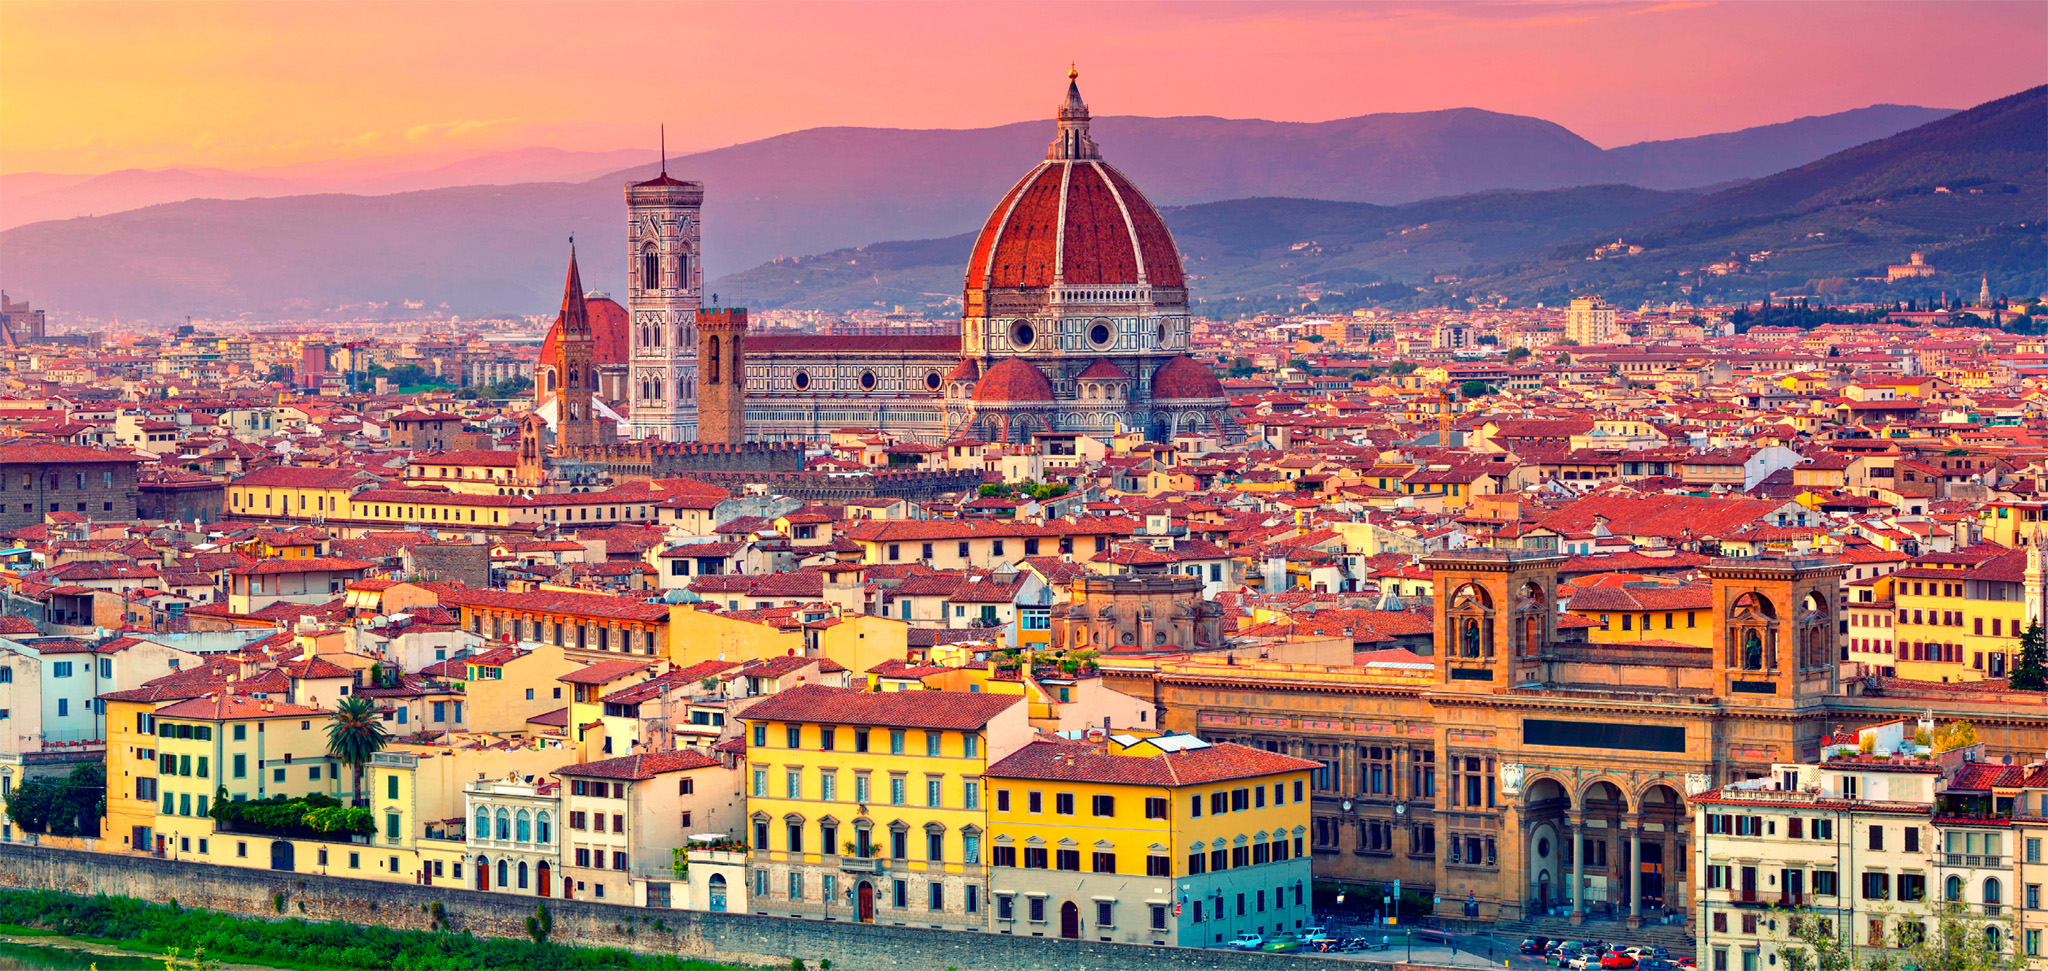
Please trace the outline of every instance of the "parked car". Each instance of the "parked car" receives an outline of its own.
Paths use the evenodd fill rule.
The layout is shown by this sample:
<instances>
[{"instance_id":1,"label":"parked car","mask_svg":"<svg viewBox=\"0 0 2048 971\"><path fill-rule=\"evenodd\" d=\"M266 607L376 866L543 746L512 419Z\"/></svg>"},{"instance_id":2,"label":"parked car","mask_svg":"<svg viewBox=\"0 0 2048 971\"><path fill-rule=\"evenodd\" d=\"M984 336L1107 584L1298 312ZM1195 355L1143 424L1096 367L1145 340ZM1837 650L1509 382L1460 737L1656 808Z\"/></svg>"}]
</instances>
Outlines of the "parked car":
<instances>
[{"instance_id":1,"label":"parked car","mask_svg":"<svg viewBox=\"0 0 2048 971\"><path fill-rule=\"evenodd\" d=\"M1546 953L1550 943L1549 939L1542 937L1524 938L1520 944L1520 952L1529 955L1540 955Z\"/></svg>"},{"instance_id":2,"label":"parked car","mask_svg":"<svg viewBox=\"0 0 2048 971\"><path fill-rule=\"evenodd\" d=\"M1599 968L1599 957L1590 951L1580 951L1570 956L1562 966L1570 971L1587 971L1591 968Z\"/></svg>"},{"instance_id":3,"label":"parked car","mask_svg":"<svg viewBox=\"0 0 2048 971\"><path fill-rule=\"evenodd\" d=\"M1320 923L1308 925L1301 930L1300 935L1305 939L1314 939L1328 936L1327 927Z\"/></svg>"},{"instance_id":4,"label":"parked car","mask_svg":"<svg viewBox=\"0 0 2048 971\"><path fill-rule=\"evenodd\" d=\"M1659 958L1646 956L1637 959L1636 971L1678 971L1679 966L1673 962Z\"/></svg>"},{"instance_id":5,"label":"parked car","mask_svg":"<svg viewBox=\"0 0 2048 971\"><path fill-rule=\"evenodd\" d=\"M1628 971L1636 966L1637 962L1633 956L1621 951L1609 951L1601 956L1598 967L1604 971Z\"/></svg>"},{"instance_id":6,"label":"parked car","mask_svg":"<svg viewBox=\"0 0 2048 971\"><path fill-rule=\"evenodd\" d=\"M1583 949L1579 942L1566 942L1553 949L1551 963L1558 968L1565 968L1572 959L1583 953Z\"/></svg>"},{"instance_id":7,"label":"parked car","mask_svg":"<svg viewBox=\"0 0 2048 971\"><path fill-rule=\"evenodd\" d=\"M1697 971L1697 963L1695 958L1689 956L1679 958L1676 963L1682 968L1689 969L1689 971Z\"/></svg>"},{"instance_id":8,"label":"parked car","mask_svg":"<svg viewBox=\"0 0 2048 971\"><path fill-rule=\"evenodd\" d=\"M1265 939L1262 935L1252 932L1241 932L1232 940L1226 943L1224 947L1241 950L1257 950L1265 943Z\"/></svg>"},{"instance_id":9,"label":"parked car","mask_svg":"<svg viewBox=\"0 0 2048 971\"><path fill-rule=\"evenodd\" d=\"M1622 949L1624 953L1639 960L1645 957L1652 957L1662 959L1669 959L1669 950L1663 947L1652 945L1637 945Z\"/></svg>"}]
</instances>

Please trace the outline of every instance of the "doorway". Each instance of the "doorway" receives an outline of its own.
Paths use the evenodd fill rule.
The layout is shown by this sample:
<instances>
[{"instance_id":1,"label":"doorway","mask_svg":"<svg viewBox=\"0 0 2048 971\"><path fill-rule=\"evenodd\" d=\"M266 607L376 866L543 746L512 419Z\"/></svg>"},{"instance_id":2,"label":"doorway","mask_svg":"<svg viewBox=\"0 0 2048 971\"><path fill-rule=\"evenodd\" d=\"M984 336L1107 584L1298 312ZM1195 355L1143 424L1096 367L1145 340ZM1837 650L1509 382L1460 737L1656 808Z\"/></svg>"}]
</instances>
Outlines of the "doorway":
<instances>
[{"instance_id":1,"label":"doorway","mask_svg":"<svg viewBox=\"0 0 2048 971\"><path fill-rule=\"evenodd\" d=\"M295 870L295 846L289 841L280 840L272 842L271 849L271 870L290 871Z\"/></svg>"},{"instance_id":2,"label":"doorway","mask_svg":"<svg viewBox=\"0 0 2048 971\"><path fill-rule=\"evenodd\" d=\"M1068 939L1078 939L1080 935L1080 922L1078 906L1073 901L1066 901L1061 908L1061 937Z\"/></svg>"},{"instance_id":3,"label":"doorway","mask_svg":"<svg viewBox=\"0 0 2048 971\"><path fill-rule=\"evenodd\" d=\"M874 888L870 882L864 880L859 883L857 891L858 903L858 921L862 923L872 923L874 919Z\"/></svg>"},{"instance_id":4,"label":"doorway","mask_svg":"<svg viewBox=\"0 0 2048 971\"><path fill-rule=\"evenodd\" d=\"M540 861L537 871L538 879L538 896L543 897L551 897L551 867L547 861Z\"/></svg>"},{"instance_id":5,"label":"doorway","mask_svg":"<svg viewBox=\"0 0 2048 971\"><path fill-rule=\"evenodd\" d=\"M490 874L488 861L483 857L479 856L475 861L476 883L476 889L480 891L490 891Z\"/></svg>"}]
</instances>

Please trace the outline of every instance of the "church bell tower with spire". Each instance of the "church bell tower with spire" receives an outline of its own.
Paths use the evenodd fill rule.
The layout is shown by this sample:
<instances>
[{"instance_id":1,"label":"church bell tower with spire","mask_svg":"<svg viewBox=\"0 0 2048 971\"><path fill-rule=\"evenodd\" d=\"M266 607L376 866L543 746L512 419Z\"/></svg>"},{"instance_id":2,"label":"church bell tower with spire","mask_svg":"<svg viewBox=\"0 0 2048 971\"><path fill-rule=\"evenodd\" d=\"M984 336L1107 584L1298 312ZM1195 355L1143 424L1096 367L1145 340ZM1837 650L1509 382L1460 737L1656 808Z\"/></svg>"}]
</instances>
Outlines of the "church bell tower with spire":
<instances>
[{"instance_id":1,"label":"church bell tower with spire","mask_svg":"<svg viewBox=\"0 0 2048 971\"><path fill-rule=\"evenodd\" d=\"M565 450L594 446L601 442L600 425L593 401L597 378L594 362L594 337L590 326L572 238L569 265L562 304L554 329L559 336L554 360L545 368L549 382L557 386L557 446Z\"/></svg>"},{"instance_id":2,"label":"church bell tower with spire","mask_svg":"<svg viewBox=\"0 0 2048 971\"><path fill-rule=\"evenodd\" d=\"M695 441L698 437L697 406L698 382L697 317L701 302L700 225L703 184L672 178L665 170L665 147L662 168L656 178L628 186L625 191L628 210L628 304L631 320L629 344L632 437L669 442Z\"/></svg>"}]
</instances>

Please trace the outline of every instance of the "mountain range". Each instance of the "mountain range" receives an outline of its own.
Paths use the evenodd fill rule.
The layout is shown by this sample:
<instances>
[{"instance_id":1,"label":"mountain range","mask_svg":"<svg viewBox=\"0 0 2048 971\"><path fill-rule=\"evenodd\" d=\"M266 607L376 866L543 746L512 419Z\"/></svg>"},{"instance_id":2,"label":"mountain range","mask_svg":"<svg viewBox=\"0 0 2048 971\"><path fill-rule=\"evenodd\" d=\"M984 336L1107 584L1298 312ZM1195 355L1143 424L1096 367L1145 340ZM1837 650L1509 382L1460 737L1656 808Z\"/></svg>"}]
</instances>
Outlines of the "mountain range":
<instances>
[{"instance_id":1,"label":"mountain range","mask_svg":"<svg viewBox=\"0 0 2048 971\"><path fill-rule=\"evenodd\" d=\"M1183 253L1200 312L1222 316L1274 311L1341 311L1359 306L1556 301L1593 290L1619 301L1680 301L1717 294L1748 299L1771 292L1839 299L1975 291L1982 278L2010 295L2048 291L2041 222L2048 213L2048 88L2036 88L1720 191L1661 191L1622 185L1476 193L1391 206L1293 198L1253 198L1168 208L1162 211ZM764 264L717 282L757 306L844 310L899 305L938 312L956 300L972 233L928 240L882 243ZM1916 249L1946 274L1901 287L1869 282Z\"/></svg>"},{"instance_id":2,"label":"mountain range","mask_svg":"<svg viewBox=\"0 0 2048 971\"><path fill-rule=\"evenodd\" d=\"M189 199L96 216L19 224L0 233L0 262L9 292L60 312L174 319L185 313L306 316L411 300L461 313L542 310L564 253L557 241L574 232L606 249L617 238L623 183L653 174L645 164L579 181L454 186L378 195L335 193L238 199ZM1093 129L1107 156L1163 206L1192 206L1234 199L1294 197L1389 208L1471 193L1627 183L1649 191L1752 179L1948 115L1943 109L1879 105L1737 132L1603 149L1548 121L1475 109L1371 115L1316 124L1201 118L1096 118ZM1051 123L1036 121L975 130L813 129L669 160L670 174L706 182L706 261L711 273L731 273L782 257L827 252L880 240L941 238L977 226L996 197L1042 153ZM1503 238L1530 240L1594 231L1582 213ZM616 289L622 284L622 261L585 259L584 278L595 288ZM242 192L270 191L278 174L230 173L206 177L242 180ZM53 200L51 193L92 194L84 182L59 186L45 181L23 198ZM1411 216L1355 208L1346 212L1399 221ZM1692 197L1632 196L1675 206ZM411 171L382 175L387 179L433 179ZM103 265L117 255L123 272L110 276ZM592 160L558 159L565 170ZM434 177L460 177L482 164ZM748 287L751 273L726 285ZM1196 242L1190 259L1208 259Z\"/></svg>"}]
</instances>

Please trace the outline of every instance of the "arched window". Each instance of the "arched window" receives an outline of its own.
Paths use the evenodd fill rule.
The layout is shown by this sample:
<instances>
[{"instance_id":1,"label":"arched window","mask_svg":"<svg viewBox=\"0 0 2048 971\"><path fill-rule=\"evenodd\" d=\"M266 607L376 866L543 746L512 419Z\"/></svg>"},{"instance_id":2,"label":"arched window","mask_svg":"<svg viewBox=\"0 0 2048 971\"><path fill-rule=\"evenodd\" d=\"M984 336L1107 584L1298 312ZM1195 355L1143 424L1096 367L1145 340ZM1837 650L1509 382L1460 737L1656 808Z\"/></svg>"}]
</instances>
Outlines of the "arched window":
<instances>
[{"instance_id":1,"label":"arched window","mask_svg":"<svg viewBox=\"0 0 2048 971\"><path fill-rule=\"evenodd\" d=\"M720 337L713 335L708 340L707 370L706 379L708 384L716 385L720 383L721 349Z\"/></svg>"},{"instance_id":2,"label":"arched window","mask_svg":"<svg viewBox=\"0 0 2048 971\"><path fill-rule=\"evenodd\" d=\"M691 286L690 277L690 254L686 250L678 255L676 287L686 289Z\"/></svg>"},{"instance_id":3,"label":"arched window","mask_svg":"<svg viewBox=\"0 0 2048 971\"><path fill-rule=\"evenodd\" d=\"M497 864L497 880L500 887L508 886L509 867L507 861L501 859Z\"/></svg>"},{"instance_id":4,"label":"arched window","mask_svg":"<svg viewBox=\"0 0 2048 971\"><path fill-rule=\"evenodd\" d=\"M481 807L476 810L474 837L480 839L489 838L490 831L488 811Z\"/></svg>"},{"instance_id":5,"label":"arched window","mask_svg":"<svg viewBox=\"0 0 2048 971\"><path fill-rule=\"evenodd\" d=\"M535 841L544 844L552 842L551 818L549 813L544 810L537 813L536 820Z\"/></svg>"},{"instance_id":6,"label":"arched window","mask_svg":"<svg viewBox=\"0 0 2048 971\"><path fill-rule=\"evenodd\" d=\"M657 249L651 242L642 250L641 284L644 289L656 289L660 288L659 259Z\"/></svg>"},{"instance_id":7,"label":"arched window","mask_svg":"<svg viewBox=\"0 0 2048 971\"><path fill-rule=\"evenodd\" d=\"M710 877L708 883L708 909L712 912L724 912L727 908L727 885L723 875L714 873Z\"/></svg>"},{"instance_id":8,"label":"arched window","mask_svg":"<svg viewBox=\"0 0 2048 971\"><path fill-rule=\"evenodd\" d=\"M1963 889L1963 879L1958 876L1949 876L1945 884L1945 900L1953 902L1961 902Z\"/></svg>"},{"instance_id":9,"label":"arched window","mask_svg":"<svg viewBox=\"0 0 2048 971\"><path fill-rule=\"evenodd\" d=\"M744 386L744 375L741 354L741 344L737 338L730 346L730 369L733 373L732 383L736 388Z\"/></svg>"},{"instance_id":10,"label":"arched window","mask_svg":"<svg viewBox=\"0 0 2048 971\"><path fill-rule=\"evenodd\" d=\"M495 838L499 840L510 840L510 815L508 811L501 808L496 812L496 825Z\"/></svg>"},{"instance_id":11,"label":"arched window","mask_svg":"<svg viewBox=\"0 0 2048 971\"><path fill-rule=\"evenodd\" d=\"M1998 904L2002 902L2002 884L1996 877L1985 879L1983 886L1983 895L1982 902L1988 905L1993 904Z\"/></svg>"},{"instance_id":12,"label":"arched window","mask_svg":"<svg viewBox=\"0 0 2048 971\"><path fill-rule=\"evenodd\" d=\"M530 841L531 836L530 813L523 809L517 813L515 825L515 838L522 842Z\"/></svg>"},{"instance_id":13,"label":"arched window","mask_svg":"<svg viewBox=\"0 0 2048 971\"><path fill-rule=\"evenodd\" d=\"M529 885L529 864L523 860L518 864L517 873L517 887L520 889L526 889Z\"/></svg>"}]
</instances>

